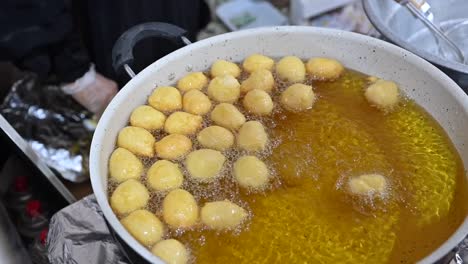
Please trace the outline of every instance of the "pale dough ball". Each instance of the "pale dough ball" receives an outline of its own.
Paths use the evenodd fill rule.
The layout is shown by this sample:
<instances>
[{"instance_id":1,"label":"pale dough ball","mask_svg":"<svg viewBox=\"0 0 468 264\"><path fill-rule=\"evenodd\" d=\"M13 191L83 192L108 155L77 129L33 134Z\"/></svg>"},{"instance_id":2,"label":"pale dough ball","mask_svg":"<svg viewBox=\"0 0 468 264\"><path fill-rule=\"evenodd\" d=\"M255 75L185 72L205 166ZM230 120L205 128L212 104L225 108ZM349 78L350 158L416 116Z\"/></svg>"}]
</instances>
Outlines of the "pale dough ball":
<instances>
[{"instance_id":1,"label":"pale dough ball","mask_svg":"<svg viewBox=\"0 0 468 264\"><path fill-rule=\"evenodd\" d=\"M143 164L134 154L127 150L123 148L118 148L112 152L109 162L109 170L110 178L115 181L119 183L129 179L139 179L143 171Z\"/></svg>"},{"instance_id":2,"label":"pale dough ball","mask_svg":"<svg viewBox=\"0 0 468 264\"><path fill-rule=\"evenodd\" d=\"M163 218L167 224L174 228L187 228L192 226L196 224L198 220L199 214L199 209L197 204L192 194L182 189L175 189L170 192L163 200Z\"/></svg>"},{"instance_id":3,"label":"pale dough ball","mask_svg":"<svg viewBox=\"0 0 468 264\"><path fill-rule=\"evenodd\" d=\"M306 64L306 69L309 75L315 80L334 80L338 78L344 72L344 68L342 64L338 61L333 59L326 58L322 58L318 57L319 58L311 58Z\"/></svg>"},{"instance_id":4,"label":"pale dough ball","mask_svg":"<svg viewBox=\"0 0 468 264\"><path fill-rule=\"evenodd\" d=\"M132 126L139 127L149 130L157 130L162 128L166 119L165 115L161 112L147 105L143 105L135 109L132 113L130 117L130 123Z\"/></svg>"},{"instance_id":5,"label":"pale dough ball","mask_svg":"<svg viewBox=\"0 0 468 264\"><path fill-rule=\"evenodd\" d=\"M148 185L152 188L157 191L163 191L170 190L178 188L182 185L184 179L181 171L177 164L171 162L166 160L158 160L150 167L147 173L147 179Z\"/></svg>"},{"instance_id":6,"label":"pale dough ball","mask_svg":"<svg viewBox=\"0 0 468 264\"><path fill-rule=\"evenodd\" d=\"M265 150L268 140L268 136L263 126L260 122L256 121L249 121L242 125L242 126L239 130L237 137L237 143L238 147L244 150L253 152Z\"/></svg>"},{"instance_id":7,"label":"pale dough ball","mask_svg":"<svg viewBox=\"0 0 468 264\"><path fill-rule=\"evenodd\" d=\"M192 142L187 136L178 134L173 134L166 136L159 141L155 143L156 155L160 158L164 159L175 160L180 158L186 155L192 148Z\"/></svg>"},{"instance_id":8,"label":"pale dough ball","mask_svg":"<svg viewBox=\"0 0 468 264\"><path fill-rule=\"evenodd\" d=\"M362 195L375 195L382 196L387 188L387 181L385 177L379 174L366 174L355 177L352 177L348 182L349 191L353 194Z\"/></svg>"},{"instance_id":9,"label":"pale dough ball","mask_svg":"<svg viewBox=\"0 0 468 264\"><path fill-rule=\"evenodd\" d=\"M129 179L118 186L111 195L110 202L112 209L118 214L125 214L144 207L147 205L149 198L149 192L143 184L138 181L133 179Z\"/></svg>"},{"instance_id":10,"label":"pale dough ball","mask_svg":"<svg viewBox=\"0 0 468 264\"><path fill-rule=\"evenodd\" d=\"M271 71L274 65L274 60L266 56L259 54L252 54L243 61L243 65L244 70L250 73L251 73L258 70L266 70Z\"/></svg>"},{"instance_id":11,"label":"pale dough ball","mask_svg":"<svg viewBox=\"0 0 468 264\"><path fill-rule=\"evenodd\" d=\"M197 115L204 115L210 111L212 104L209 98L202 92L198 90L191 90L187 92L186 92L183 97L183 110L189 113Z\"/></svg>"},{"instance_id":12,"label":"pale dough ball","mask_svg":"<svg viewBox=\"0 0 468 264\"><path fill-rule=\"evenodd\" d=\"M236 78L239 77L241 71L238 65L234 63L224 60L217 60L212 64L211 71L211 75L212 77L216 77L226 75L230 75Z\"/></svg>"},{"instance_id":13,"label":"pale dough ball","mask_svg":"<svg viewBox=\"0 0 468 264\"><path fill-rule=\"evenodd\" d=\"M263 69L259 69L261 70L254 71L247 79L243 81L240 88L242 94L252 90L255 89L263 90L267 92L271 92L274 86L274 79L272 74L270 71Z\"/></svg>"},{"instance_id":14,"label":"pale dough ball","mask_svg":"<svg viewBox=\"0 0 468 264\"><path fill-rule=\"evenodd\" d=\"M273 108L273 102L269 94L266 92L262 90L255 89L250 91L249 91L246 95L243 100L243 104L246 109L251 113L259 116L268 115L272 112Z\"/></svg>"},{"instance_id":15,"label":"pale dough ball","mask_svg":"<svg viewBox=\"0 0 468 264\"><path fill-rule=\"evenodd\" d=\"M246 119L245 117L234 105L226 103L222 103L217 105L211 113L210 117L212 121L218 125L226 128L232 130L238 130L241 125L245 123Z\"/></svg>"},{"instance_id":16,"label":"pale dough ball","mask_svg":"<svg viewBox=\"0 0 468 264\"><path fill-rule=\"evenodd\" d=\"M188 74L177 82L177 88L183 93L193 89L197 90L201 90L206 86L208 82L208 78L201 72L194 72Z\"/></svg>"},{"instance_id":17,"label":"pale dough ball","mask_svg":"<svg viewBox=\"0 0 468 264\"><path fill-rule=\"evenodd\" d=\"M150 212L146 210L136 210L121 220L121 223L134 238L141 243L146 246L150 246L161 240L161 239L164 234L164 227L160 220L156 216Z\"/></svg>"},{"instance_id":18,"label":"pale dough ball","mask_svg":"<svg viewBox=\"0 0 468 264\"><path fill-rule=\"evenodd\" d=\"M185 163L187 169L191 178L201 182L208 182L214 180L218 176L222 169L226 159L222 153L218 151L210 149L202 149L191 152L187 155Z\"/></svg>"},{"instance_id":19,"label":"pale dough ball","mask_svg":"<svg viewBox=\"0 0 468 264\"><path fill-rule=\"evenodd\" d=\"M160 87L155 89L148 99L149 105L158 110L164 112L169 112L181 109L182 107L182 97L179 91L175 87L166 86Z\"/></svg>"},{"instance_id":20,"label":"pale dough ball","mask_svg":"<svg viewBox=\"0 0 468 264\"><path fill-rule=\"evenodd\" d=\"M210 126L200 131L197 137L198 142L204 147L221 151L225 150L231 147L234 143L234 135L230 131L225 128L218 126Z\"/></svg>"},{"instance_id":21,"label":"pale dough ball","mask_svg":"<svg viewBox=\"0 0 468 264\"><path fill-rule=\"evenodd\" d=\"M219 230L236 228L238 226L247 218L248 214L246 210L232 202L228 200L221 201L209 202L204 205L201 210L201 219L202 223L212 229Z\"/></svg>"},{"instance_id":22,"label":"pale dough ball","mask_svg":"<svg viewBox=\"0 0 468 264\"><path fill-rule=\"evenodd\" d=\"M184 264L188 263L189 257L189 252L183 244L177 240L173 239L166 239L168 240L163 240L157 243L154 246L151 251L154 255L160 258L168 264Z\"/></svg>"},{"instance_id":23,"label":"pale dough ball","mask_svg":"<svg viewBox=\"0 0 468 264\"><path fill-rule=\"evenodd\" d=\"M240 85L237 79L230 75L224 75L216 77L210 81L207 91L209 97L218 102L233 103L237 101L240 95Z\"/></svg>"},{"instance_id":24,"label":"pale dough ball","mask_svg":"<svg viewBox=\"0 0 468 264\"><path fill-rule=\"evenodd\" d=\"M154 157L154 147L155 139L151 133L144 129L139 127L127 126L120 131L118 135L117 142L117 146L124 148L128 150L137 155L148 157Z\"/></svg>"},{"instance_id":25,"label":"pale dough ball","mask_svg":"<svg viewBox=\"0 0 468 264\"><path fill-rule=\"evenodd\" d=\"M167 119L165 123L164 128L165 132L171 134L175 134L190 135L195 134L197 130L201 128L203 119L201 116L188 113L184 112L173 112Z\"/></svg>"},{"instance_id":26,"label":"pale dough ball","mask_svg":"<svg viewBox=\"0 0 468 264\"><path fill-rule=\"evenodd\" d=\"M306 85L302 84L294 84L290 86L281 94L280 101L284 108L290 111L297 112L306 110L311 108L315 100L315 95L313 91L311 86Z\"/></svg>"},{"instance_id":27,"label":"pale dough ball","mask_svg":"<svg viewBox=\"0 0 468 264\"><path fill-rule=\"evenodd\" d=\"M298 57L292 56L286 56L281 59L276 65L276 73L278 74L279 78L285 81L290 82L300 82L304 81L305 77L305 67L303 62Z\"/></svg>"},{"instance_id":28,"label":"pale dough ball","mask_svg":"<svg viewBox=\"0 0 468 264\"><path fill-rule=\"evenodd\" d=\"M383 80L378 80L372 84L366 89L365 94L366 99L368 100L370 104L384 110L390 110L398 104L399 98L399 89L395 82Z\"/></svg>"},{"instance_id":29,"label":"pale dough ball","mask_svg":"<svg viewBox=\"0 0 468 264\"><path fill-rule=\"evenodd\" d=\"M261 190L266 187L269 180L269 172L267 167L263 161L254 156L243 156L237 160L234 164L234 176L239 185L244 188L256 190Z\"/></svg>"}]
</instances>

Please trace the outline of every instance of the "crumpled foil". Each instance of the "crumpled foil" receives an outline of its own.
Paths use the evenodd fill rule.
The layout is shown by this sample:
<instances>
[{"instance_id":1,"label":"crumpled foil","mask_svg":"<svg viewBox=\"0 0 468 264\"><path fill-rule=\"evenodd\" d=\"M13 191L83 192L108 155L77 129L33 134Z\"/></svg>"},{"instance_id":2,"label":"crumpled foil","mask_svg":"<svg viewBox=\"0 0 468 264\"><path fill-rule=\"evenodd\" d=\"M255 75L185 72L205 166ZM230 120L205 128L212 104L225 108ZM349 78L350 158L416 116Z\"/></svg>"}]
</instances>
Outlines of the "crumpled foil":
<instances>
[{"instance_id":1,"label":"crumpled foil","mask_svg":"<svg viewBox=\"0 0 468 264\"><path fill-rule=\"evenodd\" d=\"M15 83L2 103L0 112L5 118L30 145L39 157L50 167L58 172L66 179L73 182L81 182L89 178L88 167L88 153L94 127L91 113L87 111L72 98L68 95L64 94L58 86L39 84L34 74L27 74Z\"/></svg>"}]
</instances>

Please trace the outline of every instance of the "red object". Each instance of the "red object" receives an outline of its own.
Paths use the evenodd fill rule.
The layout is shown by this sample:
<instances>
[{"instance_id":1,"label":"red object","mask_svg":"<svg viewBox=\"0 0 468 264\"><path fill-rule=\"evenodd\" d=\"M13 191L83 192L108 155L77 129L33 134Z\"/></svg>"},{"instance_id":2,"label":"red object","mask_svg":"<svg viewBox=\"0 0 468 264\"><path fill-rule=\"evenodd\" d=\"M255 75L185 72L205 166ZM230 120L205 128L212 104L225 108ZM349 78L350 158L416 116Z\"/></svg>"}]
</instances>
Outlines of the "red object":
<instances>
[{"instance_id":1,"label":"red object","mask_svg":"<svg viewBox=\"0 0 468 264\"><path fill-rule=\"evenodd\" d=\"M46 228L42 230L40 234L40 243L43 245L47 244L46 243L48 232L48 228Z\"/></svg>"},{"instance_id":2,"label":"red object","mask_svg":"<svg viewBox=\"0 0 468 264\"><path fill-rule=\"evenodd\" d=\"M31 217L35 217L41 214L42 212L42 206L40 201L38 200L30 200L26 205L26 213Z\"/></svg>"},{"instance_id":3,"label":"red object","mask_svg":"<svg viewBox=\"0 0 468 264\"><path fill-rule=\"evenodd\" d=\"M28 188L28 180L26 176L19 176L15 178L14 183L14 190L17 192L26 192Z\"/></svg>"}]
</instances>

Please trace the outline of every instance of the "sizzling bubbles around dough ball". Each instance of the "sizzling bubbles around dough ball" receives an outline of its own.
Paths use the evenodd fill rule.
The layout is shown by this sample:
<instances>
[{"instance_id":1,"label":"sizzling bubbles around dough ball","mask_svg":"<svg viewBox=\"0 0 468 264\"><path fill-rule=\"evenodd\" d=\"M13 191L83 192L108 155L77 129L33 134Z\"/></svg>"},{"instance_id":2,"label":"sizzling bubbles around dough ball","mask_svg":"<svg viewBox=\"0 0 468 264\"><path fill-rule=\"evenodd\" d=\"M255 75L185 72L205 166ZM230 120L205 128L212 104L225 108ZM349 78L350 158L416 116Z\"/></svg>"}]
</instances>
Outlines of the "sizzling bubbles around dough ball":
<instances>
[{"instance_id":1,"label":"sizzling bubbles around dough ball","mask_svg":"<svg viewBox=\"0 0 468 264\"><path fill-rule=\"evenodd\" d=\"M143 105L136 108L132 113L130 117L130 123L132 126L139 127L149 130L157 130L162 128L166 119L165 115L161 112L147 105Z\"/></svg>"},{"instance_id":2,"label":"sizzling bubbles around dough ball","mask_svg":"<svg viewBox=\"0 0 468 264\"><path fill-rule=\"evenodd\" d=\"M379 196L383 196L387 188L387 181L385 177L379 174L366 174L350 178L348 182L348 186L349 190L352 194L361 195L368 195L372 196L376 195Z\"/></svg>"},{"instance_id":3,"label":"sizzling bubbles around dough ball","mask_svg":"<svg viewBox=\"0 0 468 264\"><path fill-rule=\"evenodd\" d=\"M210 117L212 121L218 125L226 128L232 130L238 130L241 125L245 123L246 119L245 117L234 105L226 103L222 103L217 105L211 113Z\"/></svg>"},{"instance_id":4,"label":"sizzling bubbles around dough ball","mask_svg":"<svg viewBox=\"0 0 468 264\"><path fill-rule=\"evenodd\" d=\"M213 180L218 177L223 167L224 163L226 159L224 155L220 152L215 150L209 149L201 149L192 152L187 155L185 163L187 169L191 178L197 181L202 182L209 182Z\"/></svg>"},{"instance_id":5,"label":"sizzling bubbles around dough ball","mask_svg":"<svg viewBox=\"0 0 468 264\"><path fill-rule=\"evenodd\" d=\"M203 92L196 90L191 90L187 92L186 92L183 97L183 110L189 113L196 115L204 115L208 113L212 106L212 104L210 100Z\"/></svg>"},{"instance_id":6,"label":"sizzling bubbles around dough ball","mask_svg":"<svg viewBox=\"0 0 468 264\"><path fill-rule=\"evenodd\" d=\"M247 79L243 81L240 88L241 92L242 93L246 93L254 89L256 89L263 90L267 92L271 92L273 90L274 84L274 78L271 72L267 70L262 69L260 70L254 71Z\"/></svg>"},{"instance_id":7,"label":"sizzling bubbles around dough ball","mask_svg":"<svg viewBox=\"0 0 468 264\"><path fill-rule=\"evenodd\" d=\"M216 77L226 75L230 75L236 78L239 77L241 71L238 65L234 63L224 60L216 60L212 65L210 73L211 72L211 77Z\"/></svg>"},{"instance_id":8,"label":"sizzling bubbles around dough ball","mask_svg":"<svg viewBox=\"0 0 468 264\"><path fill-rule=\"evenodd\" d=\"M120 184L114 191L111 196L110 201L111 206L114 211L118 214L124 214L129 213L138 209L145 207L147 204L149 199L149 195L148 191L145 186L138 181L133 179L130 179Z\"/></svg>"},{"instance_id":9,"label":"sizzling bubbles around dough ball","mask_svg":"<svg viewBox=\"0 0 468 264\"><path fill-rule=\"evenodd\" d=\"M164 131L170 134L175 134L190 135L195 134L200 127L201 129L203 119L201 116L179 111L180 112L175 112L170 115L165 122Z\"/></svg>"},{"instance_id":10,"label":"sizzling bubbles around dough ball","mask_svg":"<svg viewBox=\"0 0 468 264\"><path fill-rule=\"evenodd\" d=\"M234 164L234 176L239 185L244 188L254 190L263 190L266 186L269 180L269 172L267 167L263 161L254 156L243 156L237 160Z\"/></svg>"},{"instance_id":11,"label":"sizzling bubbles around dough ball","mask_svg":"<svg viewBox=\"0 0 468 264\"><path fill-rule=\"evenodd\" d=\"M208 78L201 72L194 72L188 74L177 82L177 88L183 93L193 89L197 90L201 90L206 86L208 82Z\"/></svg>"},{"instance_id":12,"label":"sizzling bubbles around dough ball","mask_svg":"<svg viewBox=\"0 0 468 264\"><path fill-rule=\"evenodd\" d=\"M127 126L120 131L118 135L117 142L117 146L124 148L128 150L137 155L148 157L154 157L154 150L153 148L155 140L152 134L146 130L139 127Z\"/></svg>"},{"instance_id":13,"label":"sizzling bubbles around dough ball","mask_svg":"<svg viewBox=\"0 0 468 264\"><path fill-rule=\"evenodd\" d=\"M334 80L338 78L344 72L344 68L340 62L334 59L317 57L318 58L311 58L306 64L306 70L313 80Z\"/></svg>"},{"instance_id":14,"label":"sizzling bubbles around dough ball","mask_svg":"<svg viewBox=\"0 0 468 264\"><path fill-rule=\"evenodd\" d=\"M160 258L168 264L184 264L188 263L189 257L189 252L183 244L177 240L173 239L166 239L168 240L163 240L157 243L153 247L151 251L154 255Z\"/></svg>"},{"instance_id":15,"label":"sizzling bubbles around dough ball","mask_svg":"<svg viewBox=\"0 0 468 264\"><path fill-rule=\"evenodd\" d=\"M210 98L218 102L233 103L237 101L240 95L240 85L237 79L230 75L224 75L213 78L210 82L208 87L207 92Z\"/></svg>"},{"instance_id":16,"label":"sizzling bubbles around dough ball","mask_svg":"<svg viewBox=\"0 0 468 264\"><path fill-rule=\"evenodd\" d=\"M383 80L381 79L375 82L368 87L365 92L365 96L370 104L383 110L391 110L398 104L399 98L399 89L395 82Z\"/></svg>"},{"instance_id":17,"label":"sizzling bubbles around dough ball","mask_svg":"<svg viewBox=\"0 0 468 264\"><path fill-rule=\"evenodd\" d=\"M300 58L293 56L286 56L281 59L276 65L276 73L278 74L279 78L285 81L290 82L301 82L305 80L305 68L304 64Z\"/></svg>"},{"instance_id":18,"label":"sizzling bubbles around dough ball","mask_svg":"<svg viewBox=\"0 0 468 264\"><path fill-rule=\"evenodd\" d=\"M156 143L155 146L156 154L159 158L172 160L176 160L186 155L192 148L192 142L187 136L178 134L172 134L167 136L166 136Z\"/></svg>"},{"instance_id":19,"label":"sizzling bubbles around dough ball","mask_svg":"<svg viewBox=\"0 0 468 264\"><path fill-rule=\"evenodd\" d=\"M160 220L156 216L150 212L146 210L136 210L121 220L122 225L126 228L133 237L141 243L146 246L150 246L161 240L161 239L164 234L164 227Z\"/></svg>"},{"instance_id":20,"label":"sizzling bubbles around dough ball","mask_svg":"<svg viewBox=\"0 0 468 264\"><path fill-rule=\"evenodd\" d=\"M109 163L109 172L111 180L119 183L129 179L139 179L143 171L143 164L134 154L127 150L123 148L116 148L113 152L110 158Z\"/></svg>"},{"instance_id":21,"label":"sizzling bubbles around dough ball","mask_svg":"<svg viewBox=\"0 0 468 264\"><path fill-rule=\"evenodd\" d=\"M280 101L283 107L290 111L297 112L306 110L311 108L315 100L315 95L313 91L311 86L306 85L302 84L294 84L290 86L281 94Z\"/></svg>"},{"instance_id":22,"label":"sizzling bubbles around dough ball","mask_svg":"<svg viewBox=\"0 0 468 264\"><path fill-rule=\"evenodd\" d=\"M171 112L182 108L182 97L179 91L174 87L168 86L164 86L155 89L148 99L149 105L158 110L164 112Z\"/></svg>"},{"instance_id":23,"label":"sizzling bubbles around dough ball","mask_svg":"<svg viewBox=\"0 0 468 264\"><path fill-rule=\"evenodd\" d=\"M268 115L272 112L273 108L273 102L269 94L266 92L262 90L255 89L250 91L246 94L246 95L243 100L243 104L246 109L252 114L261 116Z\"/></svg>"},{"instance_id":24,"label":"sizzling bubbles around dough ball","mask_svg":"<svg viewBox=\"0 0 468 264\"><path fill-rule=\"evenodd\" d=\"M204 205L201 210L201 222L211 229L219 230L228 229L233 229L235 228L244 222L248 215L247 211L241 207L232 202L228 200L221 201L209 202Z\"/></svg>"},{"instance_id":25,"label":"sizzling bubbles around dough ball","mask_svg":"<svg viewBox=\"0 0 468 264\"><path fill-rule=\"evenodd\" d=\"M230 131L225 128L218 126L210 126L200 131L197 137L198 142L204 147L221 151L225 150L231 147L234 143L234 135Z\"/></svg>"},{"instance_id":26,"label":"sizzling bubbles around dough ball","mask_svg":"<svg viewBox=\"0 0 468 264\"><path fill-rule=\"evenodd\" d=\"M153 189L157 191L165 191L174 189L178 188L182 185L184 178L182 173L178 165L172 162L165 160L158 160L150 167L147 173L147 181L149 186Z\"/></svg>"},{"instance_id":27,"label":"sizzling bubbles around dough ball","mask_svg":"<svg viewBox=\"0 0 468 264\"><path fill-rule=\"evenodd\" d=\"M251 73L258 70L266 70L271 71L273 68L274 64L274 60L266 56L259 54L252 54L244 60L242 65L245 71Z\"/></svg>"},{"instance_id":28,"label":"sizzling bubbles around dough ball","mask_svg":"<svg viewBox=\"0 0 468 264\"><path fill-rule=\"evenodd\" d=\"M237 137L237 143L238 147L242 149L247 151L254 152L261 151L265 149L268 141L268 136L263 126L260 122L256 121L249 121L242 125L242 126L239 130Z\"/></svg>"},{"instance_id":29,"label":"sizzling bubbles around dough ball","mask_svg":"<svg viewBox=\"0 0 468 264\"><path fill-rule=\"evenodd\" d=\"M192 194L182 189L175 189L170 192L163 200L163 217L165 222L170 226L174 228L187 228L191 227L197 223L199 215L199 209L197 204Z\"/></svg>"}]
</instances>

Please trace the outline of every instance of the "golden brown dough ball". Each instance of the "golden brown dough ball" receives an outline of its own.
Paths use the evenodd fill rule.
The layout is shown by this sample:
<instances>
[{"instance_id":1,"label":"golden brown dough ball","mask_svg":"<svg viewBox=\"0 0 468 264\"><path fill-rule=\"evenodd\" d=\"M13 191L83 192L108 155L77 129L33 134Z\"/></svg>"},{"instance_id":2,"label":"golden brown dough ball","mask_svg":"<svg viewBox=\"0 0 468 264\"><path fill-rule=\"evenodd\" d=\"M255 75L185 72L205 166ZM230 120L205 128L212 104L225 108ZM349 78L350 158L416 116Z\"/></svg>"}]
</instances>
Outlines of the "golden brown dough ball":
<instances>
[{"instance_id":1,"label":"golden brown dough ball","mask_svg":"<svg viewBox=\"0 0 468 264\"><path fill-rule=\"evenodd\" d=\"M124 148L128 150L137 155L148 157L154 157L154 150L153 148L155 140L152 134L146 130L139 127L127 126L120 131L118 135L117 142L117 146Z\"/></svg>"},{"instance_id":2,"label":"golden brown dough ball","mask_svg":"<svg viewBox=\"0 0 468 264\"><path fill-rule=\"evenodd\" d=\"M178 134L172 134L163 138L155 144L156 155L160 158L165 159L171 160L175 160L180 158L186 155L192 148L192 142L187 136Z\"/></svg>"},{"instance_id":3,"label":"golden brown dough ball","mask_svg":"<svg viewBox=\"0 0 468 264\"><path fill-rule=\"evenodd\" d=\"M211 75L212 77L216 77L226 75L230 75L236 78L239 77L241 71L238 65L234 63L224 60L217 60L212 64L211 71Z\"/></svg>"},{"instance_id":4,"label":"golden brown dough ball","mask_svg":"<svg viewBox=\"0 0 468 264\"><path fill-rule=\"evenodd\" d=\"M147 181L149 186L153 189L157 191L165 191L174 189L179 188L182 184L184 179L181 171L177 164L171 162L166 160L158 160L150 167L147 173Z\"/></svg>"},{"instance_id":5,"label":"golden brown dough ball","mask_svg":"<svg viewBox=\"0 0 468 264\"><path fill-rule=\"evenodd\" d=\"M306 64L306 69L309 75L315 80L334 80L338 78L344 72L344 68L342 64L338 61L333 59L327 58L323 58L319 57L317 58L311 58Z\"/></svg>"},{"instance_id":6,"label":"golden brown dough ball","mask_svg":"<svg viewBox=\"0 0 468 264\"><path fill-rule=\"evenodd\" d=\"M213 180L218 177L223 167L224 163L226 159L222 153L218 151L210 149L202 149L191 152L187 155L185 163L187 169L191 178L198 181L203 182L208 182Z\"/></svg>"},{"instance_id":7,"label":"golden brown dough ball","mask_svg":"<svg viewBox=\"0 0 468 264\"><path fill-rule=\"evenodd\" d=\"M212 229L218 230L229 229L233 229L235 228L244 222L248 215L247 211L241 207L232 202L228 200L220 201L210 202L206 203L201 210L201 221L207 226Z\"/></svg>"},{"instance_id":8,"label":"golden brown dough ball","mask_svg":"<svg viewBox=\"0 0 468 264\"><path fill-rule=\"evenodd\" d=\"M387 188L387 181L385 177L379 174L366 174L355 177L350 178L348 182L349 191L353 194L360 195L383 196Z\"/></svg>"},{"instance_id":9,"label":"golden brown dough ball","mask_svg":"<svg viewBox=\"0 0 468 264\"><path fill-rule=\"evenodd\" d=\"M243 156L237 160L234 164L234 176L239 185L244 188L255 190L261 190L265 188L269 180L269 172L267 166L261 160L254 156Z\"/></svg>"},{"instance_id":10,"label":"golden brown dough ball","mask_svg":"<svg viewBox=\"0 0 468 264\"><path fill-rule=\"evenodd\" d=\"M390 110L394 108L398 104L399 98L399 89L395 82L383 80L379 79L368 87L365 92L365 96L369 103L374 106L383 110Z\"/></svg>"},{"instance_id":11,"label":"golden brown dough ball","mask_svg":"<svg viewBox=\"0 0 468 264\"><path fill-rule=\"evenodd\" d=\"M165 115L161 112L147 105L142 105L144 106L140 106L133 111L130 117L130 123L132 126L139 127L149 130L156 130L161 129L164 125L165 119L166 119Z\"/></svg>"},{"instance_id":12,"label":"golden brown dough ball","mask_svg":"<svg viewBox=\"0 0 468 264\"><path fill-rule=\"evenodd\" d=\"M293 84L286 89L281 95L280 101L284 108L290 111L297 112L306 110L311 108L315 100L315 95L313 91L311 86L306 85L302 84Z\"/></svg>"},{"instance_id":13,"label":"golden brown dough ball","mask_svg":"<svg viewBox=\"0 0 468 264\"><path fill-rule=\"evenodd\" d=\"M271 92L274 86L274 79L272 74L270 71L263 69L259 69L261 70L254 71L247 79L243 81L240 88L242 94L252 90L255 89L263 90L267 92Z\"/></svg>"},{"instance_id":14,"label":"golden brown dough ball","mask_svg":"<svg viewBox=\"0 0 468 264\"><path fill-rule=\"evenodd\" d=\"M109 172L111 180L115 181L119 183L125 181L129 179L139 179L143 171L143 164L134 154L127 150L123 148L118 148L112 152L109 162Z\"/></svg>"},{"instance_id":15,"label":"golden brown dough ball","mask_svg":"<svg viewBox=\"0 0 468 264\"><path fill-rule=\"evenodd\" d=\"M210 100L203 92L196 90L191 90L187 92L186 92L183 97L183 108L186 112L197 115L204 115L208 113L211 108L212 104Z\"/></svg>"},{"instance_id":16,"label":"golden brown dough ball","mask_svg":"<svg viewBox=\"0 0 468 264\"><path fill-rule=\"evenodd\" d=\"M183 244L177 240L173 239L166 239L168 240L163 240L157 243L151 250L154 255L160 258L168 264L184 264L188 263L189 257L189 252Z\"/></svg>"},{"instance_id":17,"label":"golden brown dough ball","mask_svg":"<svg viewBox=\"0 0 468 264\"><path fill-rule=\"evenodd\" d=\"M165 123L164 129L166 133L172 134L176 134L189 135L196 134L197 130L201 128L203 119L201 116L188 113L184 112L173 112L167 119Z\"/></svg>"},{"instance_id":18,"label":"golden brown dough ball","mask_svg":"<svg viewBox=\"0 0 468 264\"><path fill-rule=\"evenodd\" d=\"M281 59L276 65L276 73L278 74L279 78L285 81L290 82L301 82L305 80L305 68L304 64L300 58L293 56L286 56Z\"/></svg>"},{"instance_id":19,"label":"golden brown dough ball","mask_svg":"<svg viewBox=\"0 0 468 264\"><path fill-rule=\"evenodd\" d=\"M273 102L269 94L266 92L262 90L255 89L250 91L246 94L246 95L243 100L243 104L246 109L252 114L261 116L268 115L272 112L273 108Z\"/></svg>"},{"instance_id":20,"label":"golden brown dough ball","mask_svg":"<svg viewBox=\"0 0 468 264\"><path fill-rule=\"evenodd\" d=\"M164 86L155 89L148 99L149 105L158 110L164 112L171 112L182 108L182 97L179 91L174 87L168 86Z\"/></svg>"},{"instance_id":21,"label":"golden brown dough ball","mask_svg":"<svg viewBox=\"0 0 468 264\"><path fill-rule=\"evenodd\" d=\"M252 152L261 151L265 149L268 141L268 136L263 126L260 122L256 121L249 121L242 125L242 126L239 130L237 137L237 143L238 147L244 150L250 151Z\"/></svg>"},{"instance_id":22,"label":"golden brown dough ball","mask_svg":"<svg viewBox=\"0 0 468 264\"><path fill-rule=\"evenodd\" d=\"M207 92L210 98L218 102L233 103L237 101L240 95L240 85L237 79L230 75L224 75L213 78L210 82L208 87Z\"/></svg>"},{"instance_id":23,"label":"golden brown dough ball","mask_svg":"<svg viewBox=\"0 0 468 264\"><path fill-rule=\"evenodd\" d=\"M232 130L237 130L246 121L245 117L234 105L226 103L220 103L215 107L210 116L212 121L218 125L226 128Z\"/></svg>"},{"instance_id":24,"label":"golden brown dough ball","mask_svg":"<svg viewBox=\"0 0 468 264\"><path fill-rule=\"evenodd\" d=\"M258 70L266 70L271 71L273 68L274 64L274 60L266 56L259 54L252 54L244 60L243 65L242 65L245 71L251 73Z\"/></svg>"},{"instance_id":25,"label":"golden brown dough ball","mask_svg":"<svg viewBox=\"0 0 468 264\"><path fill-rule=\"evenodd\" d=\"M197 137L198 142L204 147L221 151L225 150L231 147L234 143L234 135L230 131L225 128L218 126L210 126L200 131Z\"/></svg>"},{"instance_id":26,"label":"golden brown dough ball","mask_svg":"<svg viewBox=\"0 0 468 264\"><path fill-rule=\"evenodd\" d=\"M161 239L164 234L164 227L160 220L156 216L150 212L146 210L136 210L121 220L121 223L134 238L141 243L146 246L150 246L161 240Z\"/></svg>"},{"instance_id":27,"label":"golden brown dough ball","mask_svg":"<svg viewBox=\"0 0 468 264\"><path fill-rule=\"evenodd\" d=\"M167 224L174 228L188 228L196 224L198 220L199 214L199 209L197 204L192 194L182 189L175 189L170 192L163 200L163 218Z\"/></svg>"},{"instance_id":28,"label":"golden brown dough ball","mask_svg":"<svg viewBox=\"0 0 468 264\"><path fill-rule=\"evenodd\" d=\"M120 184L114 191L111 196L110 201L111 206L114 211L118 214L125 214L144 207L147 205L149 199L149 195L148 191L145 186L138 181L133 179L130 179Z\"/></svg>"},{"instance_id":29,"label":"golden brown dough ball","mask_svg":"<svg viewBox=\"0 0 468 264\"><path fill-rule=\"evenodd\" d=\"M177 88L183 93L193 89L197 90L201 90L206 86L208 82L208 78L201 72L194 72L188 74L177 82Z\"/></svg>"}]
</instances>

